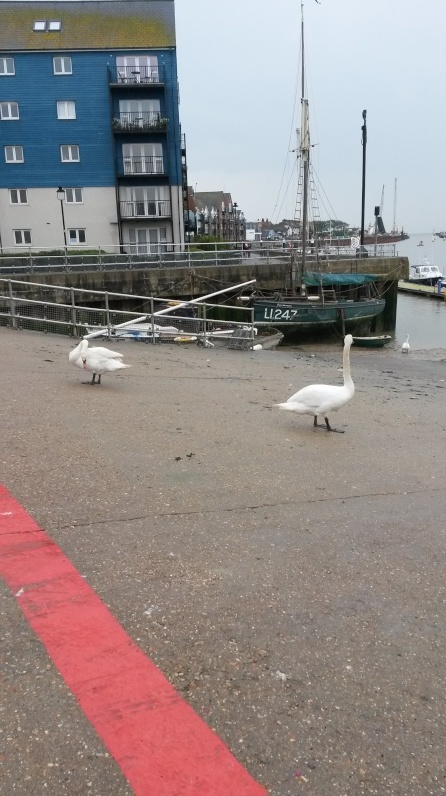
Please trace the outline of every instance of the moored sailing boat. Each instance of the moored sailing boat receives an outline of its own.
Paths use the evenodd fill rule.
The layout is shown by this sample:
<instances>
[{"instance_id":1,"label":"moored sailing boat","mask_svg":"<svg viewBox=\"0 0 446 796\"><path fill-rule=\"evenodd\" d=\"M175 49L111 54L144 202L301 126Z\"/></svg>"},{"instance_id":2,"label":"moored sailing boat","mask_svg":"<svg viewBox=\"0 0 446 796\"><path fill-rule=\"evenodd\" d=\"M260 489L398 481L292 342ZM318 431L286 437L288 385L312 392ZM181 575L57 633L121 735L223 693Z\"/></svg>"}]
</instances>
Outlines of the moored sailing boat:
<instances>
[{"instance_id":1,"label":"moored sailing boat","mask_svg":"<svg viewBox=\"0 0 446 796\"><path fill-rule=\"evenodd\" d=\"M317 241L310 240L313 264L318 270L308 271L307 264L310 235L309 213L310 153L309 103L306 97L305 82L303 4L301 5L301 69L302 75L300 140L298 150L300 174L299 184L302 188L300 228L301 238L296 249L292 247L290 257L290 284L279 294L256 296L253 301L255 325L259 327L273 325L285 334L311 330L329 330L336 326L344 335L347 330L361 327L363 331L369 331L374 318L384 311L385 300L379 296L376 285L377 277L369 273L357 273L358 267L356 260L349 261L348 273L330 273L323 269L324 262L319 257Z\"/></svg>"}]
</instances>

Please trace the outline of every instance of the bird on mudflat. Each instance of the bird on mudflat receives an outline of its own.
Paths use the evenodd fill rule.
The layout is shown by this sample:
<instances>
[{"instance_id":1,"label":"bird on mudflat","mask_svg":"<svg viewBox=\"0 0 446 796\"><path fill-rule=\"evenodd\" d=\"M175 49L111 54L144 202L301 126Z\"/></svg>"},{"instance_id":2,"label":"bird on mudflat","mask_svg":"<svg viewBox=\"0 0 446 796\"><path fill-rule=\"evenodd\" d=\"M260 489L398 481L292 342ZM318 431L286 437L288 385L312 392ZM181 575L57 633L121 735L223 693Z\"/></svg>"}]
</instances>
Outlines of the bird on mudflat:
<instances>
[{"instance_id":1,"label":"bird on mudflat","mask_svg":"<svg viewBox=\"0 0 446 796\"><path fill-rule=\"evenodd\" d=\"M132 367L122 362L123 354L116 352L104 347L89 347L88 340L82 339L78 345L68 355L69 362L75 366L88 371L92 373L92 381L83 383L94 384L100 384L102 374ZM96 376L99 378L96 383Z\"/></svg>"},{"instance_id":2,"label":"bird on mudflat","mask_svg":"<svg viewBox=\"0 0 446 796\"><path fill-rule=\"evenodd\" d=\"M409 334L407 334L404 342L402 345L402 353L409 353L410 351L409 338Z\"/></svg>"},{"instance_id":3,"label":"bird on mudflat","mask_svg":"<svg viewBox=\"0 0 446 796\"><path fill-rule=\"evenodd\" d=\"M320 427L332 432L344 433L344 432L331 427L328 418L328 413L336 411L346 404L353 398L355 389L350 370L350 362L349 353L353 341L352 334L347 334L344 339L343 360L343 386L320 384L308 385L297 392L284 403L276 404L279 408L301 414L308 414L314 417L314 427ZM325 425L317 423L318 415L324 415Z\"/></svg>"}]
</instances>

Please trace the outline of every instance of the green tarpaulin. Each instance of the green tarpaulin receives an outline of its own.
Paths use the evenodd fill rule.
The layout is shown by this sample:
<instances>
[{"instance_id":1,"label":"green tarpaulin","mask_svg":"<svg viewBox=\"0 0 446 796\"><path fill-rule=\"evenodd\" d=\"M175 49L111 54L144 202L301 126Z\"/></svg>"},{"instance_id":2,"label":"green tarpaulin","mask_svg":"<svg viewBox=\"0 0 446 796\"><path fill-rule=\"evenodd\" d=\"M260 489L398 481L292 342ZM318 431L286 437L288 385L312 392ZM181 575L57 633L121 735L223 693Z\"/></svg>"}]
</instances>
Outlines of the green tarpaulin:
<instances>
[{"instance_id":1,"label":"green tarpaulin","mask_svg":"<svg viewBox=\"0 0 446 796\"><path fill-rule=\"evenodd\" d=\"M378 277L371 274L335 274L306 271L304 278L305 285L310 286L324 286L333 285L358 286L375 281Z\"/></svg>"}]
</instances>

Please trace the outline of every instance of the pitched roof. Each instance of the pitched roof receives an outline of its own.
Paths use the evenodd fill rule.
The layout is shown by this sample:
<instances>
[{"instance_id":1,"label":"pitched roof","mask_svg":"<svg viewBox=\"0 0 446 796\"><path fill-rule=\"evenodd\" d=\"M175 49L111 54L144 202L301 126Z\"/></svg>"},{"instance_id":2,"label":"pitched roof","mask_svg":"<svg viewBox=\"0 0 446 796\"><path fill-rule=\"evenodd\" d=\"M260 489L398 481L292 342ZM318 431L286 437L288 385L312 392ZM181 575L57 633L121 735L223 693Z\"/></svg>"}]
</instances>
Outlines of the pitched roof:
<instances>
[{"instance_id":1,"label":"pitched roof","mask_svg":"<svg viewBox=\"0 0 446 796\"><path fill-rule=\"evenodd\" d=\"M144 49L175 47L175 19L174 0L53 0L30 0L0 1L0 49L5 51L62 50L119 49L131 48ZM37 20L61 20L61 30L57 32L33 31L33 23Z\"/></svg>"},{"instance_id":2,"label":"pitched roof","mask_svg":"<svg viewBox=\"0 0 446 796\"><path fill-rule=\"evenodd\" d=\"M222 210L222 205L224 204L226 211L232 203L231 194L221 191L213 191L211 192L194 192L195 207L199 210L203 210L207 207L209 211L213 208L220 211Z\"/></svg>"}]
</instances>

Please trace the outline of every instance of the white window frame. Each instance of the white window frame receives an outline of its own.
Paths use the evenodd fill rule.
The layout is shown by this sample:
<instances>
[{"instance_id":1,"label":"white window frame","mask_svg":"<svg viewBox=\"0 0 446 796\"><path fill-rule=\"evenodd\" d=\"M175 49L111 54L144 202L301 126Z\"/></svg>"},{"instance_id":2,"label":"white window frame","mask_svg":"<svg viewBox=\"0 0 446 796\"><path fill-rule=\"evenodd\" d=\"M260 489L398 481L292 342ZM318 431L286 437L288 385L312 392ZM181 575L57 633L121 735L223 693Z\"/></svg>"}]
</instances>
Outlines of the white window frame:
<instances>
[{"instance_id":1,"label":"white window frame","mask_svg":"<svg viewBox=\"0 0 446 796\"><path fill-rule=\"evenodd\" d=\"M164 165L163 148L161 143L154 143L147 142L143 143L139 143L123 144L122 150L124 174L164 174Z\"/></svg>"},{"instance_id":2,"label":"white window frame","mask_svg":"<svg viewBox=\"0 0 446 796\"><path fill-rule=\"evenodd\" d=\"M18 246L32 246L32 237L30 229L13 229L15 245ZM29 236L29 240L25 240L25 236Z\"/></svg>"},{"instance_id":3,"label":"white window frame","mask_svg":"<svg viewBox=\"0 0 446 796\"><path fill-rule=\"evenodd\" d=\"M10 201L10 205L23 205L28 204L27 189L9 189ZM15 197L15 202L14 200Z\"/></svg>"},{"instance_id":4,"label":"white window frame","mask_svg":"<svg viewBox=\"0 0 446 796\"><path fill-rule=\"evenodd\" d=\"M76 119L76 106L75 101L60 100L56 102L57 119L62 120L71 120Z\"/></svg>"},{"instance_id":5,"label":"white window frame","mask_svg":"<svg viewBox=\"0 0 446 796\"><path fill-rule=\"evenodd\" d=\"M80 153L78 145L60 145L61 162L80 162ZM69 156L66 158L64 158L64 149L66 149ZM77 157L73 157L73 153L77 154Z\"/></svg>"},{"instance_id":6,"label":"white window frame","mask_svg":"<svg viewBox=\"0 0 446 796\"><path fill-rule=\"evenodd\" d=\"M85 228L68 228L67 231L68 245L82 245L86 243L86 232ZM84 240L79 240L82 236Z\"/></svg>"},{"instance_id":7,"label":"white window frame","mask_svg":"<svg viewBox=\"0 0 446 796\"><path fill-rule=\"evenodd\" d=\"M4 148L5 163L24 163L24 151L22 145L5 145ZM10 150L13 157L8 159L7 154L8 156L8 150ZM16 156L19 155L19 157Z\"/></svg>"},{"instance_id":8,"label":"white window frame","mask_svg":"<svg viewBox=\"0 0 446 796\"><path fill-rule=\"evenodd\" d=\"M61 20L46 20L41 19L33 21L33 31L38 32L60 32L62 27Z\"/></svg>"},{"instance_id":9,"label":"white window frame","mask_svg":"<svg viewBox=\"0 0 446 796\"><path fill-rule=\"evenodd\" d=\"M65 202L68 204L83 204L83 188L77 187L72 188L68 187L69 188L65 188Z\"/></svg>"},{"instance_id":10,"label":"white window frame","mask_svg":"<svg viewBox=\"0 0 446 796\"><path fill-rule=\"evenodd\" d=\"M163 244L167 243L167 227L130 227L128 230L128 235L131 251L138 254L159 253L162 249Z\"/></svg>"},{"instance_id":11,"label":"white window frame","mask_svg":"<svg viewBox=\"0 0 446 796\"><path fill-rule=\"evenodd\" d=\"M0 119L4 121L14 121L20 119L19 112L19 106L17 102L13 101L0 101ZM13 111L16 111L16 115L13 115Z\"/></svg>"},{"instance_id":12,"label":"white window frame","mask_svg":"<svg viewBox=\"0 0 446 796\"><path fill-rule=\"evenodd\" d=\"M54 75L72 75L72 60L70 56L54 56L53 59L53 71ZM60 63L60 71L56 67Z\"/></svg>"},{"instance_id":13,"label":"white window frame","mask_svg":"<svg viewBox=\"0 0 446 796\"><path fill-rule=\"evenodd\" d=\"M148 83L159 82L158 60L158 56L129 55L127 56L118 56L116 60L118 78L119 82L129 83L150 82Z\"/></svg>"},{"instance_id":14,"label":"white window frame","mask_svg":"<svg viewBox=\"0 0 446 796\"><path fill-rule=\"evenodd\" d=\"M2 57L0 59L0 76L11 76L15 75L15 67L14 58L9 56ZM8 71L8 61L12 66L12 71Z\"/></svg>"}]
</instances>

